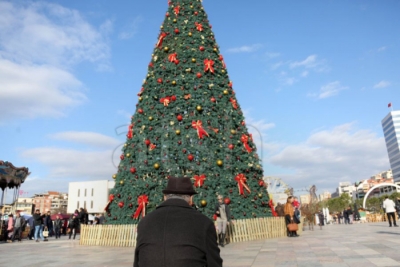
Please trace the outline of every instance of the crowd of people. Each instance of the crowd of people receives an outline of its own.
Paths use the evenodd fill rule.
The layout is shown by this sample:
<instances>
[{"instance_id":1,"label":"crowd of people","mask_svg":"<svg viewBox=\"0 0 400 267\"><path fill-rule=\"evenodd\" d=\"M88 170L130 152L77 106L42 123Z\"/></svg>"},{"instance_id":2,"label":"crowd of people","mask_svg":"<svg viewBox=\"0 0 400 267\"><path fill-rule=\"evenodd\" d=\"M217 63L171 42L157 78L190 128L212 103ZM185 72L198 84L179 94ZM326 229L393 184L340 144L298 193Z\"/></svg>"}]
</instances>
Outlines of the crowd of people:
<instances>
[{"instance_id":1,"label":"crowd of people","mask_svg":"<svg viewBox=\"0 0 400 267\"><path fill-rule=\"evenodd\" d=\"M39 209L36 209L34 214L30 217L27 218L22 216L20 212L16 212L14 217L13 213L8 215L8 219L4 221L3 236L3 240L8 243L14 242L15 240L22 241L23 232L25 232L28 226L29 230L27 236L29 240L35 240L35 242L48 241L50 237L55 237L55 239L59 239L62 235L66 236L70 239L75 239L80 230L80 226L83 224L103 224L105 219L104 214L98 214L91 220L89 220L89 215L86 209L82 208L76 211L71 215L56 214L52 216L50 212L41 213Z\"/></svg>"}]
</instances>

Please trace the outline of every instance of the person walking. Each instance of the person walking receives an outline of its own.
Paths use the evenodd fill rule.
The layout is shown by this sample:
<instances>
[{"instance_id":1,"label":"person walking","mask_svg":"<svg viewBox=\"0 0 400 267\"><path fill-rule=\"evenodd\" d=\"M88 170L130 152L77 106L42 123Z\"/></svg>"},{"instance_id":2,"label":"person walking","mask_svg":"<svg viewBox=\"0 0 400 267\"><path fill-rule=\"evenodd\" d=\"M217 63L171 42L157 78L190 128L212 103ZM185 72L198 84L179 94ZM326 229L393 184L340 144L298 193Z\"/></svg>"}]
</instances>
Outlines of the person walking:
<instances>
[{"instance_id":1,"label":"person walking","mask_svg":"<svg viewBox=\"0 0 400 267\"><path fill-rule=\"evenodd\" d=\"M226 234L227 225L229 225L231 216L229 206L224 203L222 195L218 195L217 199L218 201L215 207L215 213L217 216L217 230L218 234L219 244L222 248L224 245Z\"/></svg>"},{"instance_id":2,"label":"person walking","mask_svg":"<svg viewBox=\"0 0 400 267\"><path fill-rule=\"evenodd\" d=\"M349 224L350 223L349 220L349 215L347 210L346 208L343 212L344 222L345 224Z\"/></svg>"},{"instance_id":3,"label":"person walking","mask_svg":"<svg viewBox=\"0 0 400 267\"><path fill-rule=\"evenodd\" d=\"M347 208L348 219L348 223L351 224L353 224L353 218L354 220L353 215L354 214L353 211L350 206Z\"/></svg>"},{"instance_id":4,"label":"person walking","mask_svg":"<svg viewBox=\"0 0 400 267\"><path fill-rule=\"evenodd\" d=\"M58 216L57 214L56 219L54 222L54 230L56 239L59 239L61 236L61 230L63 225L63 221L61 220L59 214Z\"/></svg>"},{"instance_id":5,"label":"person walking","mask_svg":"<svg viewBox=\"0 0 400 267\"><path fill-rule=\"evenodd\" d=\"M383 208L384 208L387 215L388 220L389 224L389 227L392 227L392 220L390 219L393 219L393 223L394 227L398 227L396 223L395 211L396 211L395 207L395 203L387 196L385 196L385 200L383 203Z\"/></svg>"},{"instance_id":6,"label":"person walking","mask_svg":"<svg viewBox=\"0 0 400 267\"><path fill-rule=\"evenodd\" d=\"M321 231L322 229L322 228L325 224L324 215L322 211L322 210L316 215L318 215L318 219L320 228Z\"/></svg>"},{"instance_id":7,"label":"person walking","mask_svg":"<svg viewBox=\"0 0 400 267\"><path fill-rule=\"evenodd\" d=\"M39 242L39 235L40 233L40 237L44 242L43 229L42 225L43 223L43 218L47 215L43 214L42 216L39 209L36 209L34 216L33 214L34 222L35 232L34 237L36 242Z\"/></svg>"},{"instance_id":8,"label":"person walking","mask_svg":"<svg viewBox=\"0 0 400 267\"><path fill-rule=\"evenodd\" d=\"M22 216L21 218L20 212L18 212L16 213L16 217L14 220L13 235L11 241L12 242L14 241L17 236L18 238L18 242L21 242L22 240L22 229L25 228L25 220Z\"/></svg>"},{"instance_id":9,"label":"person walking","mask_svg":"<svg viewBox=\"0 0 400 267\"><path fill-rule=\"evenodd\" d=\"M167 186L163 191L165 201L158 206L155 211L150 213L140 220L138 227L137 243L134 256L134 267L157 267L161 266L168 267L222 267L222 261L217 242L217 237L214 223L204 215L192 208L193 199L193 195L197 194L189 178L184 178L170 177Z\"/></svg>"},{"instance_id":10,"label":"person walking","mask_svg":"<svg viewBox=\"0 0 400 267\"><path fill-rule=\"evenodd\" d=\"M14 221L13 214L9 214L8 218L7 229L7 241L8 243L12 243L12 238L14 227Z\"/></svg>"},{"instance_id":11,"label":"person walking","mask_svg":"<svg viewBox=\"0 0 400 267\"><path fill-rule=\"evenodd\" d=\"M294 197L290 196L287 198L287 202L284 207L284 213L286 225L287 227L290 223L294 222L294 208L292 202L293 204L293 198ZM287 229L287 236L290 237L298 237L297 232L295 231L289 231L289 229Z\"/></svg>"},{"instance_id":12,"label":"person walking","mask_svg":"<svg viewBox=\"0 0 400 267\"><path fill-rule=\"evenodd\" d=\"M44 228L48 227L47 228L49 234L49 237L52 237L53 235L53 222L51 218L51 214L50 211L48 211L46 216L44 220Z\"/></svg>"},{"instance_id":13,"label":"person walking","mask_svg":"<svg viewBox=\"0 0 400 267\"><path fill-rule=\"evenodd\" d=\"M71 239L72 233L74 234L73 239L75 239L77 231L79 228L80 222L79 224L79 220L74 214L69 220L68 224L69 234L69 239Z\"/></svg>"}]
</instances>

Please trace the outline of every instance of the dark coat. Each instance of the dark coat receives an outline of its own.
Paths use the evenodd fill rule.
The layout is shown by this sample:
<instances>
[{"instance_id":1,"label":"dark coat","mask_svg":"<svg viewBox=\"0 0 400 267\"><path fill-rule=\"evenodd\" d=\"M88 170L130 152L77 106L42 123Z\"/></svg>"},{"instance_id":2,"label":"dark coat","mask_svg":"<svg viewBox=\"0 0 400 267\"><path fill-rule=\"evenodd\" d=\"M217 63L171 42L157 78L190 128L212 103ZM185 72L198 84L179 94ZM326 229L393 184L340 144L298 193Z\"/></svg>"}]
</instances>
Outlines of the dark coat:
<instances>
[{"instance_id":1,"label":"dark coat","mask_svg":"<svg viewBox=\"0 0 400 267\"><path fill-rule=\"evenodd\" d=\"M161 204L157 209L149 214L141 220L138 226L138 234L133 267L201 267L205 266L210 267L222 267L222 261L217 243L216 229L213 222L208 218L191 207L184 200L176 199L169 199Z\"/></svg>"},{"instance_id":2,"label":"dark coat","mask_svg":"<svg viewBox=\"0 0 400 267\"><path fill-rule=\"evenodd\" d=\"M39 226L43 224L43 218L47 215L43 214L44 215L36 214L37 213L33 214L34 222L34 226Z\"/></svg>"}]
</instances>

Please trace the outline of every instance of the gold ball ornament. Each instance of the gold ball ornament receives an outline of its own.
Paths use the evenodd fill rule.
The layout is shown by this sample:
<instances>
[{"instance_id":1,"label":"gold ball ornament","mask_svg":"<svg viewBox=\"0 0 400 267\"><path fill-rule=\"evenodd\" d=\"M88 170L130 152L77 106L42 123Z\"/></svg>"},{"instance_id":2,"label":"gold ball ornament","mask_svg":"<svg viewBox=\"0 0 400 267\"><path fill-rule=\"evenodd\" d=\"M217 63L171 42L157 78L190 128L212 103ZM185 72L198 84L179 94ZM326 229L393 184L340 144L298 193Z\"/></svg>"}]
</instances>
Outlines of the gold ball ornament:
<instances>
[{"instance_id":1,"label":"gold ball ornament","mask_svg":"<svg viewBox=\"0 0 400 267\"><path fill-rule=\"evenodd\" d=\"M230 132L232 133L230 134L234 134L232 135L236 134L236 130L232 129Z\"/></svg>"},{"instance_id":2,"label":"gold ball ornament","mask_svg":"<svg viewBox=\"0 0 400 267\"><path fill-rule=\"evenodd\" d=\"M261 193L259 193L258 196L260 198L262 198L263 194Z\"/></svg>"},{"instance_id":3,"label":"gold ball ornament","mask_svg":"<svg viewBox=\"0 0 400 267\"><path fill-rule=\"evenodd\" d=\"M161 166L157 163L156 163L153 165L154 169L158 170L160 167Z\"/></svg>"},{"instance_id":4,"label":"gold ball ornament","mask_svg":"<svg viewBox=\"0 0 400 267\"><path fill-rule=\"evenodd\" d=\"M164 47L164 51L167 52L169 51L169 47Z\"/></svg>"},{"instance_id":5,"label":"gold ball ornament","mask_svg":"<svg viewBox=\"0 0 400 267\"><path fill-rule=\"evenodd\" d=\"M207 201L203 199L203 201L202 199L200 203L201 205L203 207L207 206Z\"/></svg>"},{"instance_id":6,"label":"gold ball ornament","mask_svg":"<svg viewBox=\"0 0 400 267\"><path fill-rule=\"evenodd\" d=\"M202 111L202 106L198 105L196 108L197 111Z\"/></svg>"},{"instance_id":7,"label":"gold ball ornament","mask_svg":"<svg viewBox=\"0 0 400 267\"><path fill-rule=\"evenodd\" d=\"M173 22L176 23L177 21L177 19L173 19Z\"/></svg>"},{"instance_id":8,"label":"gold ball ornament","mask_svg":"<svg viewBox=\"0 0 400 267\"><path fill-rule=\"evenodd\" d=\"M162 30L164 28L162 24L160 27Z\"/></svg>"},{"instance_id":9,"label":"gold ball ornament","mask_svg":"<svg viewBox=\"0 0 400 267\"><path fill-rule=\"evenodd\" d=\"M227 72L223 69L221 71L221 73L225 74L223 73Z\"/></svg>"},{"instance_id":10,"label":"gold ball ornament","mask_svg":"<svg viewBox=\"0 0 400 267\"><path fill-rule=\"evenodd\" d=\"M194 58L192 58L192 62L195 63L196 61L196 59Z\"/></svg>"},{"instance_id":11,"label":"gold ball ornament","mask_svg":"<svg viewBox=\"0 0 400 267\"><path fill-rule=\"evenodd\" d=\"M176 85L176 81L172 81L172 85Z\"/></svg>"},{"instance_id":12,"label":"gold ball ornament","mask_svg":"<svg viewBox=\"0 0 400 267\"><path fill-rule=\"evenodd\" d=\"M224 95L228 95L229 93L229 92L226 88L223 92Z\"/></svg>"},{"instance_id":13,"label":"gold ball ornament","mask_svg":"<svg viewBox=\"0 0 400 267\"><path fill-rule=\"evenodd\" d=\"M124 146L125 147L129 146L125 143Z\"/></svg>"},{"instance_id":14,"label":"gold ball ornament","mask_svg":"<svg viewBox=\"0 0 400 267\"><path fill-rule=\"evenodd\" d=\"M190 38L192 36L192 32L190 32L188 34Z\"/></svg>"},{"instance_id":15,"label":"gold ball ornament","mask_svg":"<svg viewBox=\"0 0 400 267\"><path fill-rule=\"evenodd\" d=\"M124 185L124 181L122 179L120 182L120 185Z\"/></svg>"},{"instance_id":16,"label":"gold ball ornament","mask_svg":"<svg viewBox=\"0 0 400 267\"><path fill-rule=\"evenodd\" d=\"M126 157L130 157L131 155L132 154L128 153L127 152Z\"/></svg>"},{"instance_id":17,"label":"gold ball ornament","mask_svg":"<svg viewBox=\"0 0 400 267\"><path fill-rule=\"evenodd\" d=\"M117 175L115 174L111 177L114 179L118 178L117 177Z\"/></svg>"},{"instance_id":18,"label":"gold ball ornament","mask_svg":"<svg viewBox=\"0 0 400 267\"><path fill-rule=\"evenodd\" d=\"M153 120L153 117L151 116L150 115L148 119L151 121Z\"/></svg>"},{"instance_id":19,"label":"gold ball ornament","mask_svg":"<svg viewBox=\"0 0 400 267\"><path fill-rule=\"evenodd\" d=\"M213 51L216 52L219 50L216 48L214 48Z\"/></svg>"},{"instance_id":20,"label":"gold ball ornament","mask_svg":"<svg viewBox=\"0 0 400 267\"><path fill-rule=\"evenodd\" d=\"M176 135L180 135L181 133L181 131L179 130L177 130L175 131Z\"/></svg>"},{"instance_id":21,"label":"gold ball ornament","mask_svg":"<svg viewBox=\"0 0 400 267\"><path fill-rule=\"evenodd\" d=\"M223 161L221 160L217 160L217 162L216 162L218 166L222 166L223 165Z\"/></svg>"},{"instance_id":22,"label":"gold ball ornament","mask_svg":"<svg viewBox=\"0 0 400 267\"><path fill-rule=\"evenodd\" d=\"M143 99L143 97L139 97L139 101L142 101Z\"/></svg>"}]
</instances>

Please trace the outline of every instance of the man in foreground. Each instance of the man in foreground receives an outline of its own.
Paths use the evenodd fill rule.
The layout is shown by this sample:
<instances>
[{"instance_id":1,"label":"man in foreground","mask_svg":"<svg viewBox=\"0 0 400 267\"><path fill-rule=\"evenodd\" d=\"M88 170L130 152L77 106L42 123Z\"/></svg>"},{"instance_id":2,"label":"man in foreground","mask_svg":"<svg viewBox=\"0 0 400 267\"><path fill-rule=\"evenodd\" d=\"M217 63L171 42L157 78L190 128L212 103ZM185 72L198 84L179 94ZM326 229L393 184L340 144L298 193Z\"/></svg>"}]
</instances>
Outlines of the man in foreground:
<instances>
[{"instance_id":1,"label":"man in foreground","mask_svg":"<svg viewBox=\"0 0 400 267\"><path fill-rule=\"evenodd\" d=\"M133 267L201 267L205 266L210 267L222 267L222 261L219 252L215 227L212 221L208 218L192 208L193 196L196 193L193 188L192 181L188 178L177 178L173 177L169 179L167 187L163 192L165 201L154 211L141 220L138 226L138 233Z\"/></svg>"}]
</instances>

